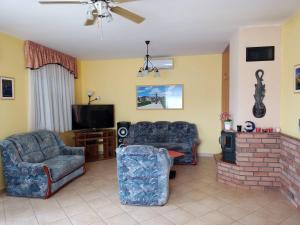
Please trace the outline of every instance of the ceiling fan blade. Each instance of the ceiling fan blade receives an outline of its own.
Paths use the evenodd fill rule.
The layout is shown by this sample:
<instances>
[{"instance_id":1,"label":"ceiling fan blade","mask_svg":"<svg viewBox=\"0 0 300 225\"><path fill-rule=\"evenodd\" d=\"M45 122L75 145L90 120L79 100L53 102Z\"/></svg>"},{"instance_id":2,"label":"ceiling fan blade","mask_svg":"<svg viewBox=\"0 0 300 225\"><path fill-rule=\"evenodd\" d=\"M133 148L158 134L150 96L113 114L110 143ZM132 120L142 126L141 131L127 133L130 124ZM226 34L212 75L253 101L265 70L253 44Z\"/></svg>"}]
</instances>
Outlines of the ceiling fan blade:
<instances>
[{"instance_id":1,"label":"ceiling fan blade","mask_svg":"<svg viewBox=\"0 0 300 225\"><path fill-rule=\"evenodd\" d=\"M93 25L96 21L98 17L98 11L95 9L91 12L93 16L93 19L87 19L84 25L87 26Z\"/></svg>"},{"instance_id":2,"label":"ceiling fan blade","mask_svg":"<svg viewBox=\"0 0 300 225\"><path fill-rule=\"evenodd\" d=\"M139 1L137 0L114 0L111 2L116 3L123 3L135 1Z\"/></svg>"},{"instance_id":3,"label":"ceiling fan blade","mask_svg":"<svg viewBox=\"0 0 300 225\"><path fill-rule=\"evenodd\" d=\"M77 4L88 3L89 1L71 0L60 0L62 1L56 0L52 0L54 1L49 0L45 0L45 1L42 0L38 2L41 4Z\"/></svg>"},{"instance_id":4,"label":"ceiling fan blade","mask_svg":"<svg viewBox=\"0 0 300 225\"><path fill-rule=\"evenodd\" d=\"M143 22L146 19L138 15L123 8L116 6L117 7L112 7L110 8L111 12L115 13L128 19L134 22L139 24Z\"/></svg>"},{"instance_id":5,"label":"ceiling fan blade","mask_svg":"<svg viewBox=\"0 0 300 225\"><path fill-rule=\"evenodd\" d=\"M96 18L92 20L87 19L84 24L86 26L90 26L95 24L93 23L95 23L97 18Z\"/></svg>"}]
</instances>

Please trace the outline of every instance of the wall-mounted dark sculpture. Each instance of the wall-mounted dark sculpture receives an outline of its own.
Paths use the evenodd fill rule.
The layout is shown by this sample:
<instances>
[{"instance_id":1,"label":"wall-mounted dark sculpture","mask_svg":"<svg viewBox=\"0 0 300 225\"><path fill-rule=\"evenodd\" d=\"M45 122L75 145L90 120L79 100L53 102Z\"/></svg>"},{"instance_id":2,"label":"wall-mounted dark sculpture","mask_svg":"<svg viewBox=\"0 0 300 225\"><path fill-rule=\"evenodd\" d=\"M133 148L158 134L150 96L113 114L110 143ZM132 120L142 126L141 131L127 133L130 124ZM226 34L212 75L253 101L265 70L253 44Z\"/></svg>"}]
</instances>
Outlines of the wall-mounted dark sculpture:
<instances>
[{"instance_id":1,"label":"wall-mounted dark sculpture","mask_svg":"<svg viewBox=\"0 0 300 225\"><path fill-rule=\"evenodd\" d=\"M265 96L265 84L261 83L263 82L264 71L260 69L261 70L257 70L255 74L257 80L257 84L255 84L255 95L254 93L255 104L253 107L253 115L257 118L261 118L265 116L266 112L266 108L263 102L263 100Z\"/></svg>"}]
</instances>

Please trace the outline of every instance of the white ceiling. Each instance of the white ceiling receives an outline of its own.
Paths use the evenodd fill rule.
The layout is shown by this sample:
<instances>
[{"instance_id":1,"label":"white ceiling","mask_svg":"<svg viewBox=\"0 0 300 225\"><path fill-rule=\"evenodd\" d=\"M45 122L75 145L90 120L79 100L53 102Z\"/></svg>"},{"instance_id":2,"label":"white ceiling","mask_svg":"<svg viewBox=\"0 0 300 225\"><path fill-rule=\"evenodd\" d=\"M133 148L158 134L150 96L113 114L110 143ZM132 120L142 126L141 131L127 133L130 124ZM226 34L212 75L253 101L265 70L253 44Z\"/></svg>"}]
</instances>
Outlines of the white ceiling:
<instances>
[{"instance_id":1,"label":"white ceiling","mask_svg":"<svg viewBox=\"0 0 300 225\"><path fill-rule=\"evenodd\" d=\"M165 56L219 53L223 51L232 34L238 27L252 25L279 24L300 10L300 0L294 0L141 0L119 5L145 17L145 22L139 25L115 15L112 23L103 23L103 41L97 26L88 27L82 26L85 20L87 5L40 5L37 0L0 0L0 32L4 32L25 40L31 40L82 59L100 59L121 58L142 57L145 53L145 40L151 40L150 52L151 56Z\"/></svg>"}]
</instances>

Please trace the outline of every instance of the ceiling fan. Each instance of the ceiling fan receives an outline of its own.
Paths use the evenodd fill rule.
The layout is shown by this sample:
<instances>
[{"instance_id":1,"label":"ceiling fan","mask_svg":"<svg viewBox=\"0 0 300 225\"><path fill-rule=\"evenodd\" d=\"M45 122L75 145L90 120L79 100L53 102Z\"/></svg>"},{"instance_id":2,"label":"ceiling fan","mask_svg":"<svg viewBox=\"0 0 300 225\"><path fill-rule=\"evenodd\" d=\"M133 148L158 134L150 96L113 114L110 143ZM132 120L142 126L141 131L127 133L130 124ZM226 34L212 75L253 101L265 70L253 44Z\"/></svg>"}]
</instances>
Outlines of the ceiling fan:
<instances>
[{"instance_id":1,"label":"ceiling fan","mask_svg":"<svg viewBox=\"0 0 300 225\"><path fill-rule=\"evenodd\" d=\"M142 22L146 19L136 14L121 7L112 5L113 4L123 3L128 2L135 1L137 0L44 0L40 0L39 3L42 4L85 4L89 5L89 8L87 12L87 17L86 21L84 25L87 26L93 25L99 19L103 19L103 18L107 19L108 22L112 21L112 16L111 12L119 15L138 24L142 23Z\"/></svg>"}]
</instances>

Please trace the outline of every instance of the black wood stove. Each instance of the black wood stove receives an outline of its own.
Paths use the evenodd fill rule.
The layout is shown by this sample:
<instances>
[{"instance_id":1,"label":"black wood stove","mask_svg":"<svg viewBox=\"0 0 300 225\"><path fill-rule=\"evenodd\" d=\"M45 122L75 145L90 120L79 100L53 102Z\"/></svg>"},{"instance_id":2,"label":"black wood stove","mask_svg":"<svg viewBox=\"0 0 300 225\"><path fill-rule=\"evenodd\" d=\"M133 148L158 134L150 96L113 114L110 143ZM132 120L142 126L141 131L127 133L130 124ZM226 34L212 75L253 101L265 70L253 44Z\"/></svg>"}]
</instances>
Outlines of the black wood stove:
<instances>
[{"instance_id":1,"label":"black wood stove","mask_svg":"<svg viewBox=\"0 0 300 225\"><path fill-rule=\"evenodd\" d=\"M222 158L224 162L233 163L237 162L236 161L236 149L235 138L236 134L235 132L227 131L222 131L221 134L219 141L221 145L222 151Z\"/></svg>"}]
</instances>

